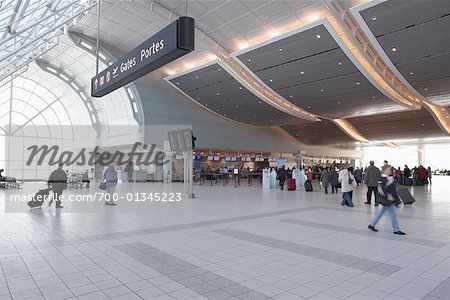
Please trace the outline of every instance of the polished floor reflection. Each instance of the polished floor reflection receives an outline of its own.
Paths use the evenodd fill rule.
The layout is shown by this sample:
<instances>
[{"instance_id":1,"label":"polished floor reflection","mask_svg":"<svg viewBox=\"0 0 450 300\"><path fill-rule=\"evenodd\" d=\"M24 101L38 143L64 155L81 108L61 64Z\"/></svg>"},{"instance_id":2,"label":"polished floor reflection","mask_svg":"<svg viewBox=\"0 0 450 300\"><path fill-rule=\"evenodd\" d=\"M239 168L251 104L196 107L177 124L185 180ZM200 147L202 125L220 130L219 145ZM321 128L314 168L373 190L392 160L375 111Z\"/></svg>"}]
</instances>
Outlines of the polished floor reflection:
<instances>
[{"instance_id":1,"label":"polished floor reflection","mask_svg":"<svg viewBox=\"0 0 450 300\"><path fill-rule=\"evenodd\" d=\"M151 201L127 201L126 193L176 193L182 190L182 184L164 185L157 183L120 183L117 188L118 193L124 196L115 207L107 206L101 201L89 202L65 202L62 211L48 206L48 202L40 209L29 210L24 202L20 205L20 213L9 213L4 204L16 193L29 194L42 187L44 183L26 183L21 191L0 191L2 210L0 220L0 299L269 299L449 299L450 289L450 177L434 177L432 186L411 188L417 202L412 206L398 207L400 227L408 235L398 236L392 234L389 216L384 217L377 226L379 233L372 232L366 227L378 208L365 206L365 186L358 187L354 192L355 208L346 208L339 206L341 194L325 194L316 185L313 193L272 190L264 192L260 186L206 185L195 187L197 198L171 201ZM67 189L64 195L92 195L98 192L97 183L88 189Z\"/></svg>"}]
</instances>

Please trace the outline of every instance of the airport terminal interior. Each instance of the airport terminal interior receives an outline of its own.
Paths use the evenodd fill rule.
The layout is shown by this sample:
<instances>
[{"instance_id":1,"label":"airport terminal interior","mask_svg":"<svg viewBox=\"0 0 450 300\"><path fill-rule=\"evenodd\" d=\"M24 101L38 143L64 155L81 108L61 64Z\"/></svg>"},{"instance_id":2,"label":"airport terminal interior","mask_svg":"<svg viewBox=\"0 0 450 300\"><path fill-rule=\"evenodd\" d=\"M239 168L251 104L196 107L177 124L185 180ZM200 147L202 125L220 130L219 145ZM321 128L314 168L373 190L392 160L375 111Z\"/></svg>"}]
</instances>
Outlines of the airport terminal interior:
<instances>
[{"instance_id":1,"label":"airport terminal interior","mask_svg":"<svg viewBox=\"0 0 450 300\"><path fill-rule=\"evenodd\" d=\"M192 299L280 299L427 300L450 299L450 0L7 0L0 0L0 300L7 299Z\"/></svg>"}]
</instances>

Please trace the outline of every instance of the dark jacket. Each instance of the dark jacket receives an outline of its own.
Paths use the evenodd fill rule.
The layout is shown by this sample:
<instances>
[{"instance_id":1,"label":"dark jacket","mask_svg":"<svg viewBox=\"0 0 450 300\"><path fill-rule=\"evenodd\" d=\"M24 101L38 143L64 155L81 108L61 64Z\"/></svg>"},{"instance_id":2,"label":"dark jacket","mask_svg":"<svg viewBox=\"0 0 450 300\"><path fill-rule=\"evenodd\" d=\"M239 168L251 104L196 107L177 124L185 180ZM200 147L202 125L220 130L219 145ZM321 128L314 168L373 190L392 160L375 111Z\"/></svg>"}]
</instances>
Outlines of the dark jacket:
<instances>
[{"instance_id":1,"label":"dark jacket","mask_svg":"<svg viewBox=\"0 0 450 300\"><path fill-rule=\"evenodd\" d=\"M278 171L277 176L278 174L278 180L283 181L285 181L287 177L286 170L284 168L280 168Z\"/></svg>"},{"instance_id":2,"label":"dark jacket","mask_svg":"<svg viewBox=\"0 0 450 300\"><path fill-rule=\"evenodd\" d=\"M328 170L323 170L320 177L320 182L322 182L323 187L328 187L331 177L331 175Z\"/></svg>"},{"instance_id":3,"label":"dark jacket","mask_svg":"<svg viewBox=\"0 0 450 300\"><path fill-rule=\"evenodd\" d=\"M330 182L332 186L334 186L338 185L338 173L334 170L332 170L330 174Z\"/></svg>"},{"instance_id":4,"label":"dark jacket","mask_svg":"<svg viewBox=\"0 0 450 300\"><path fill-rule=\"evenodd\" d=\"M380 171L377 167L373 166L369 166L366 171L365 178L365 182L367 186L371 187L375 187L377 186L381 176Z\"/></svg>"},{"instance_id":5,"label":"dark jacket","mask_svg":"<svg viewBox=\"0 0 450 300\"><path fill-rule=\"evenodd\" d=\"M51 174L48 181L51 186L52 190L59 193L63 191L67 186L67 173L60 169L55 169Z\"/></svg>"}]
</instances>

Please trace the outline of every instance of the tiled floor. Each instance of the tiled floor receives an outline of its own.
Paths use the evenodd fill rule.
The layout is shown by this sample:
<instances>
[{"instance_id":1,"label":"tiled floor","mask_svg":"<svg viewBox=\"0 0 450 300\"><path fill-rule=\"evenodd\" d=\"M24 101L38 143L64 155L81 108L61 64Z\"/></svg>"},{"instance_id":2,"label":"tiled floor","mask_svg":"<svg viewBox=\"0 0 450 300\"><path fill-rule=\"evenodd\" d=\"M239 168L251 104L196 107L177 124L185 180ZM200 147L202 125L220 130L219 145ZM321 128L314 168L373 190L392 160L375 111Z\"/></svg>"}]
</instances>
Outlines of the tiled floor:
<instances>
[{"instance_id":1,"label":"tiled floor","mask_svg":"<svg viewBox=\"0 0 450 300\"><path fill-rule=\"evenodd\" d=\"M380 220L378 233L367 230L367 225L378 208L364 206L365 185L354 191L355 208L344 208L339 205L341 195L325 194L318 188L312 193L271 190L263 191L260 186L235 188L231 186L213 185L196 186L197 199L184 199L179 202L131 202L121 199L116 207L105 206L102 202L83 203L79 202L66 203L62 211L44 205L42 209L29 211L24 203L21 213L4 213L4 204L15 191L0 192L0 201L3 210L0 214L0 299L265 299L450 299L450 177L435 177L431 187L415 187L413 191L417 202L412 206L398 208L399 223L406 236L393 236L388 215ZM123 183L117 187L121 196L128 192L177 192L183 190L180 184L166 185L151 183ZM64 195L94 194L96 185L87 190L68 189ZM31 193L44 186L38 183L27 183L19 193Z\"/></svg>"}]
</instances>

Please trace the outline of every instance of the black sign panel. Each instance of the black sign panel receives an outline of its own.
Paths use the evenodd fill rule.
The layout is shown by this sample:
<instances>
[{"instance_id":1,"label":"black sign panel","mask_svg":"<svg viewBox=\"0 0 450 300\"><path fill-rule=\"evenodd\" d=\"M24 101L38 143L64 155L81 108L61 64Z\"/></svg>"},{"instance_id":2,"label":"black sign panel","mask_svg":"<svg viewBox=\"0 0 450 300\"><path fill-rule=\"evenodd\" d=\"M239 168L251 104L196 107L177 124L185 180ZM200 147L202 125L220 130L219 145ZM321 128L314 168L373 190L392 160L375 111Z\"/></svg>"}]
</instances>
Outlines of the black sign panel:
<instances>
[{"instance_id":1,"label":"black sign panel","mask_svg":"<svg viewBox=\"0 0 450 300\"><path fill-rule=\"evenodd\" d=\"M91 79L91 97L101 97L111 92L168 63L185 55L194 50L194 20L189 17L181 17L173 22L114 63Z\"/></svg>"}]
</instances>

